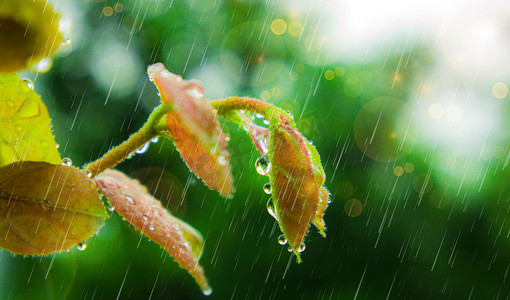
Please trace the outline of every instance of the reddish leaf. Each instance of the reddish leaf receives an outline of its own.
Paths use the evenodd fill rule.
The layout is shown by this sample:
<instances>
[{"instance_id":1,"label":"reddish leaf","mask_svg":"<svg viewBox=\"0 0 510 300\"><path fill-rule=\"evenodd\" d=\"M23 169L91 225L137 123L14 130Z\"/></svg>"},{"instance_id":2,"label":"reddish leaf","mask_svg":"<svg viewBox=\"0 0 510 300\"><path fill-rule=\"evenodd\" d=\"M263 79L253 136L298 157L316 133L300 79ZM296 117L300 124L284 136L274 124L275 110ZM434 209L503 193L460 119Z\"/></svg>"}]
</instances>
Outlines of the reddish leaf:
<instances>
[{"instance_id":1,"label":"reddish leaf","mask_svg":"<svg viewBox=\"0 0 510 300\"><path fill-rule=\"evenodd\" d=\"M223 195L231 195L234 191L232 178L229 165L230 155L227 149L227 142L221 128L214 110L204 98L202 86L196 81L187 81L165 69L164 64L158 63L148 67L149 77L153 80L159 91L163 103L172 103L174 111L167 114L166 119L169 133L175 138L174 143L189 168L211 188L217 190Z\"/></svg>"},{"instance_id":2,"label":"reddish leaf","mask_svg":"<svg viewBox=\"0 0 510 300\"><path fill-rule=\"evenodd\" d=\"M0 168L0 214L2 218L0 225L0 247L16 254L31 255L45 255L53 252L67 250L72 246L85 240L98 231L107 217L104 207L98 196L95 183L81 171L73 167L64 165L55 165L44 162L23 161L7 165Z\"/></svg>"},{"instance_id":3,"label":"reddish leaf","mask_svg":"<svg viewBox=\"0 0 510 300\"><path fill-rule=\"evenodd\" d=\"M299 132L290 116L282 112L275 112L271 121L270 128L271 133L269 151L269 159L271 164L270 175L270 182L272 189L272 197L279 224L290 246L300 261L299 248L312 222L325 237L323 215L328 205L329 193L323 185L325 181L325 174L321 165L319 156L314 146Z\"/></svg>"},{"instance_id":4,"label":"reddish leaf","mask_svg":"<svg viewBox=\"0 0 510 300\"><path fill-rule=\"evenodd\" d=\"M203 246L203 239L200 233L183 221L173 216L162 206L160 202L149 194L145 186L142 185L136 180L131 179L121 172L114 170L108 170L95 177L100 190L106 197L118 213L122 216L137 229L150 239L158 244L170 254L178 263L182 267L188 271L195 279L201 288L204 294L209 295L212 291L208 285L207 280L201 267L198 262L202 252Z\"/></svg>"}]
</instances>

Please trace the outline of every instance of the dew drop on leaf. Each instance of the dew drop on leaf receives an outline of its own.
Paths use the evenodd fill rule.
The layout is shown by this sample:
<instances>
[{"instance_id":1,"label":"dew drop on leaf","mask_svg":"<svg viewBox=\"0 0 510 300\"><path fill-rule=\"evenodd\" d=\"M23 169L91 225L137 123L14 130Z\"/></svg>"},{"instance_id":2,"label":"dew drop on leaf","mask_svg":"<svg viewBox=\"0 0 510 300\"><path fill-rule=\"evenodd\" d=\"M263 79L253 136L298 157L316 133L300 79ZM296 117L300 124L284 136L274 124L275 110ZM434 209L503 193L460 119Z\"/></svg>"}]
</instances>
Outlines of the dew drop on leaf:
<instances>
[{"instance_id":1,"label":"dew drop on leaf","mask_svg":"<svg viewBox=\"0 0 510 300\"><path fill-rule=\"evenodd\" d=\"M72 160L69 158L66 157L62 159L61 164L64 165L68 166L72 166Z\"/></svg>"},{"instance_id":2,"label":"dew drop on leaf","mask_svg":"<svg viewBox=\"0 0 510 300\"><path fill-rule=\"evenodd\" d=\"M144 145L137 149L135 151L136 154L141 154L145 153L148 149L149 147L149 143L145 143Z\"/></svg>"},{"instance_id":3,"label":"dew drop on leaf","mask_svg":"<svg viewBox=\"0 0 510 300\"><path fill-rule=\"evenodd\" d=\"M153 231L155 228L153 224L149 224L148 229L151 231Z\"/></svg>"},{"instance_id":4,"label":"dew drop on leaf","mask_svg":"<svg viewBox=\"0 0 510 300\"><path fill-rule=\"evenodd\" d=\"M270 215L277 220L278 220L277 214L276 213L276 209L272 200L272 198L270 198L267 203L266 208L267 206L267 210Z\"/></svg>"},{"instance_id":5,"label":"dew drop on leaf","mask_svg":"<svg viewBox=\"0 0 510 300\"><path fill-rule=\"evenodd\" d=\"M301 243L298 249L298 253L299 251L300 253L304 251L305 251L306 247L305 243L303 243L305 242Z\"/></svg>"},{"instance_id":6,"label":"dew drop on leaf","mask_svg":"<svg viewBox=\"0 0 510 300\"><path fill-rule=\"evenodd\" d=\"M153 143L157 143L159 141L159 137L155 137L151 139L152 144Z\"/></svg>"},{"instance_id":7,"label":"dew drop on leaf","mask_svg":"<svg viewBox=\"0 0 510 300\"><path fill-rule=\"evenodd\" d=\"M264 183L263 189L266 194L271 194L272 191L270 183L266 183L265 185Z\"/></svg>"},{"instance_id":8,"label":"dew drop on leaf","mask_svg":"<svg viewBox=\"0 0 510 300\"><path fill-rule=\"evenodd\" d=\"M255 164L256 170L260 175L264 175L265 176L269 174L271 168L271 164L268 158L267 158L263 156L259 158L258 158Z\"/></svg>"},{"instance_id":9,"label":"dew drop on leaf","mask_svg":"<svg viewBox=\"0 0 510 300\"><path fill-rule=\"evenodd\" d=\"M76 246L79 251L84 251L87 247L87 243L85 242L81 242L76 245L78 246Z\"/></svg>"},{"instance_id":10,"label":"dew drop on leaf","mask_svg":"<svg viewBox=\"0 0 510 300\"><path fill-rule=\"evenodd\" d=\"M287 244L287 240L283 234L278 237L278 242L280 245L284 245Z\"/></svg>"},{"instance_id":11,"label":"dew drop on leaf","mask_svg":"<svg viewBox=\"0 0 510 300\"><path fill-rule=\"evenodd\" d=\"M34 84L32 80L28 78L22 78L22 80L26 83L29 88L33 90L34 88Z\"/></svg>"},{"instance_id":12,"label":"dew drop on leaf","mask_svg":"<svg viewBox=\"0 0 510 300\"><path fill-rule=\"evenodd\" d=\"M227 161L226 161L225 157L220 155L218 158L218 163L221 165L226 165Z\"/></svg>"}]
</instances>

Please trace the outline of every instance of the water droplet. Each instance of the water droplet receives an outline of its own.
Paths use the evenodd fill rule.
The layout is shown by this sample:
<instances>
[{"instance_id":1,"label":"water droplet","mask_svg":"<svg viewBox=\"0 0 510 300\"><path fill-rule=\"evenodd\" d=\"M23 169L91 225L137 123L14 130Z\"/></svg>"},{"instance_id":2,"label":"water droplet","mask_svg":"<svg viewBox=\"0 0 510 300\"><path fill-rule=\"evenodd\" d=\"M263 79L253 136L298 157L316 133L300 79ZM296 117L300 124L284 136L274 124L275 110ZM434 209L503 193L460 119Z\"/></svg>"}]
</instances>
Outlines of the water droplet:
<instances>
[{"instance_id":1,"label":"water droplet","mask_svg":"<svg viewBox=\"0 0 510 300\"><path fill-rule=\"evenodd\" d=\"M34 84L32 80L28 78L22 78L22 79L31 90L35 89L34 88Z\"/></svg>"},{"instance_id":2,"label":"water droplet","mask_svg":"<svg viewBox=\"0 0 510 300\"><path fill-rule=\"evenodd\" d=\"M153 231L155 228L153 224L152 223L148 225L150 226L147 228L151 231Z\"/></svg>"},{"instance_id":3,"label":"water droplet","mask_svg":"<svg viewBox=\"0 0 510 300\"><path fill-rule=\"evenodd\" d=\"M134 204L134 198L130 195L126 195L125 198L130 204Z\"/></svg>"},{"instance_id":4,"label":"water droplet","mask_svg":"<svg viewBox=\"0 0 510 300\"><path fill-rule=\"evenodd\" d=\"M58 149L59 148L59 144L55 144L55 148Z\"/></svg>"},{"instance_id":5,"label":"water droplet","mask_svg":"<svg viewBox=\"0 0 510 300\"><path fill-rule=\"evenodd\" d=\"M263 122L264 125L269 125L270 123L268 120L264 119Z\"/></svg>"},{"instance_id":6,"label":"water droplet","mask_svg":"<svg viewBox=\"0 0 510 300\"><path fill-rule=\"evenodd\" d=\"M277 220L278 220L277 213L276 214L276 209L272 200L272 198L270 198L267 203L266 206L268 212L271 216Z\"/></svg>"},{"instance_id":7,"label":"water droplet","mask_svg":"<svg viewBox=\"0 0 510 300\"><path fill-rule=\"evenodd\" d=\"M116 209L112 206L109 206L108 209L109 212L112 212Z\"/></svg>"},{"instance_id":8,"label":"water droplet","mask_svg":"<svg viewBox=\"0 0 510 300\"><path fill-rule=\"evenodd\" d=\"M226 165L227 162L224 156L219 156L218 159L218 163L221 165Z\"/></svg>"},{"instance_id":9,"label":"water droplet","mask_svg":"<svg viewBox=\"0 0 510 300\"><path fill-rule=\"evenodd\" d=\"M272 193L272 189L270 183L266 183L265 185L264 183L263 189L266 194L270 194Z\"/></svg>"},{"instance_id":10,"label":"water droplet","mask_svg":"<svg viewBox=\"0 0 510 300\"><path fill-rule=\"evenodd\" d=\"M193 88L188 90L188 94L192 96L192 97L196 99L201 98L204 96L203 93L202 93L198 90L195 88Z\"/></svg>"},{"instance_id":11,"label":"water droplet","mask_svg":"<svg viewBox=\"0 0 510 300\"><path fill-rule=\"evenodd\" d=\"M228 142L232 139L231 138L230 134L225 134L225 141Z\"/></svg>"},{"instance_id":12,"label":"water droplet","mask_svg":"<svg viewBox=\"0 0 510 300\"><path fill-rule=\"evenodd\" d=\"M79 251L84 251L87 247L87 243L85 242L81 242L76 245L78 246L76 246Z\"/></svg>"},{"instance_id":13,"label":"water droplet","mask_svg":"<svg viewBox=\"0 0 510 300\"><path fill-rule=\"evenodd\" d=\"M278 242L280 245L284 245L287 244L287 240L283 234L278 237Z\"/></svg>"},{"instance_id":14,"label":"water droplet","mask_svg":"<svg viewBox=\"0 0 510 300\"><path fill-rule=\"evenodd\" d=\"M145 223L146 221L147 223L148 217L146 215L142 215L144 216L142 217Z\"/></svg>"},{"instance_id":15,"label":"water droplet","mask_svg":"<svg viewBox=\"0 0 510 300\"><path fill-rule=\"evenodd\" d=\"M271 167L271 165L269 159L263 156L259 158L258 158L255 164L256 169L259 174L265 176L269 174Z\"/></svg>"},{"instance_id":16,"label":"water droplet","mask_svg":"<svg viewBox=\"0 0 510 300\"><path fill-rule=\"evenodd\" d=\"M289 245L288 250L288 252L293 252L293 250Z\"/></svg>"},{"instance_id":17,"label":"water droplet","mask_svg":"<svg viewBox=\"0 0 510 300\"><path fill-rule=\"evenodd\" d=\"M259 113L257 113L255 114L256 118L260 119L263 118L263 115Z\"/></svg>"},{"instance_id":18,"label":"water droplet","mask_svg":"<svg viewBox=\"0 0 510 300\"><path fill-rule=\"evenodd\" d=\"M304 242L302 242L299 247L298 250L299 253L303 252L304 250L305 252L306 246Z\"/></svg>"},{"instance_id":19,"label":"water droplet","mask_svg":"<svg viewBox=\"0 0 510 300\"><path fill-rule=\"evenodd\" d=\"M159 137L155 137L151 139L152 144L153 143L157 143L159 141Z\"/></svg>"},{"instance_id":20,"label":"water droplet","mask_svg":"<svg viewBox=\"0 0 510 300\"><path fill-rule=\"evenodd\" d=\"M203 295L205 296L209 296L211 295L213 291L212 288L208 287L206 287L203 291Z\"/></svg>"},{"instance_id":21,"label":"water droplet","mask_svg":"<svg viewBox=\"0 0 510 300\"><path fill-rule=\"evenodd\" d=\"M145 143L144 145L137 149L135 151L136 154L141 154L145 153L148 149L149 147L149 143Z\"/></svg>"},{"instance_id":22,"label":"water droplet","mask_svg":"<svg viewBox=\"0 0 510 300\"><path fill-rule=\"evenodd\" d=\"M61 164L64 165L68 166L72 166L72 160L69 158L66 157L62 159Z\"/></svg>"},{"instance_id":23,"label":"water droplet","mask_svg":"<svg viewBox=\"0 0 510 300\"><path fill-rule=\"evenodd\" d=\"M50 70L53 64L53 62L52 58L44 58L38 62L35 66L36 71L42 73L46 72Z\"/></svg>"},{"instance_id":24,"label":"water droplet","mask_svg":"<svg viewBox=\"0 0 510 300\"><path fill-rule=\"evenodd\" d=\"M92 176L92 174L90 170L84 170L84 172L86 176L86 177L91 178Z\"/></svg>"}]
</instances>

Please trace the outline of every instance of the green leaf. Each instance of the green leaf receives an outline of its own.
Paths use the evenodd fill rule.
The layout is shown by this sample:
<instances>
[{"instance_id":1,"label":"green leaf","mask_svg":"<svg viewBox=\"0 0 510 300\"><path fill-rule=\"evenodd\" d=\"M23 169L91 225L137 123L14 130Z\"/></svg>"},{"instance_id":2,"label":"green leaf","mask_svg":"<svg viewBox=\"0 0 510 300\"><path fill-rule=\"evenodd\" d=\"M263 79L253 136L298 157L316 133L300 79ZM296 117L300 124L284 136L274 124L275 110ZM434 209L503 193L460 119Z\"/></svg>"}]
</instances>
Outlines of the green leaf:
<instances>
[{"instance_id":1,"label":"green leaf","mask_svg":"<svg viewBox=\"0 0 510 300\"><path fill-rule=\"evenodd\" d=\"M233 182L229 164L230 156L227 147L227 141L218 121L216 113L209 103L204 99L202 86L196 81L187 81L176 75L169 72L161 62L148 67L149 76L159 90L162 102L172 104L174 110L166 115L167 127L175 145L189 169L202 179L207 186L218 191L225 196L232 195L234 191Z\"/></svg>"},{"instance_id":2,"label":"green leaf","mask_svg":"<svg viewBox=\"0 0 510 300\"><path fill-rule=\"evenodd\" d=\"M150 239L158 244L169 253L181 267L187 270L194 278L201 288L205 295L209 295L212 291L208 284L202 268L198 262L201 256L203 248L203 239L201 234L188 224L170 214L166 209L162 207L161 202L150 195L145 187L136 180L131 179L121 172L114 170L107 170L94 178L100 190L106 197L118 213L137 229Z\"/></svg>"},{"instance_id":3,"label":"green leaf","mask_svg":"<svg viewBox=\"0 0 510 300\"><path fill-rule=\"evenodd\" d=\"M0 74L0 167L18 161L43 161L55 164L61 164L61 159L56 147L56 144L51 131L49 115L45 105L37 94L27 86L27 85L17 74Z\"/></svg>"},{"instance_id":4,"label":"green leaf","mask_svg":"<svg viewBox=\"0 0 510 300\"><path fill-rule=\"evenodd\" d=\"M55 52L63 41L62 33L59 30L59 23L60 15L54 12L50 4L44 0L3 0L0 5L0 72L12 72L19 71L28 67Z\"/></svg>"},{"instance_id":5,"label":"green leaf","mask_svg":"<svg viewBox=\"0 0 510 300\"><path fill-rule=\"evenodd\" d=\"M84 241L99 230L108 216L98 195L95 183L81 171L73 167L64 165L55 165L43 162L23 161L0 167L0 213L2 220L0 224L0 247L5 249L15 254L32 255L44 255L54 252L66 250L76 244Z\"/></svg>"}]
</instances>

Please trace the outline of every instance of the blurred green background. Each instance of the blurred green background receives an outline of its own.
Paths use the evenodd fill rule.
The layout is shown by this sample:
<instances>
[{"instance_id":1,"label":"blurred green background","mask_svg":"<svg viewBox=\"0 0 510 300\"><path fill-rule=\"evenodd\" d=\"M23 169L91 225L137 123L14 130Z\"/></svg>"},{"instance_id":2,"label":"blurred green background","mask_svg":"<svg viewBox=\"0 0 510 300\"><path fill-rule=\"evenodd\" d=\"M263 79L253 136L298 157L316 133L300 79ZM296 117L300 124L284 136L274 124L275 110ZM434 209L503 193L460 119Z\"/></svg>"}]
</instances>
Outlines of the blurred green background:
<instances>
[{"instance_id":1,"label":"blurred green background","mask_svg":"<svg viewBox=\"0 0 510 300\"><path fill-rule=\"evenodd\" d=\"M229 147L237 192L234 199L223 199L189 172L171 143L161 139L146 152L120 164L118 168L143 182L174 214L197 228L204 235L206 244L201 262L213 289L212 299L499 299L510 297L510 242L509 133L508 88L510 64L509 5L494 0L467 7L433 1L410 4L406 2L332 1L178 0L60 1L54 7L65 16L60 25L69 40L56 56L37 65L39 72L22 72L23 77L31 78L49 110L60 152L78 167L96 158L138 129L159 101L156 90L145 74L147 65L162 61L171 72L202 81L209 100L235 95L261 98L292 112L300 131L317 146L327 175L326 185L332 194L332 202L326 212L327 238L323 240L313 227L309 232L301 265L277 240L281 230L265 208L268 197L261 188L268 180L255 172L254 164L259 155L243 130L225 123L224 129L232 135ZM194 280L158 247L113 213L99 233L87 241L87 249L43 257L15 257L4 251L0 252L0 299L204 299Z\"/></svg>"}]
</instances>

